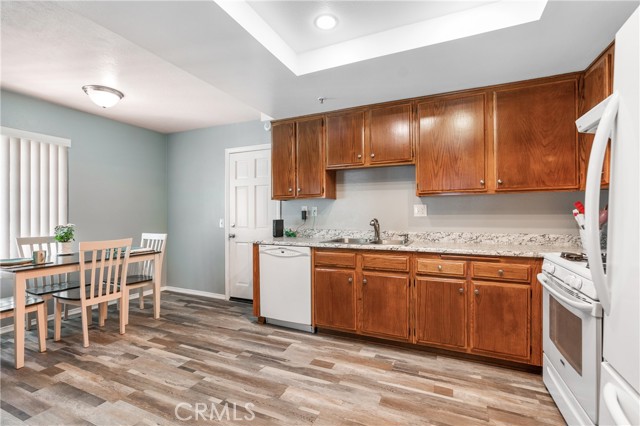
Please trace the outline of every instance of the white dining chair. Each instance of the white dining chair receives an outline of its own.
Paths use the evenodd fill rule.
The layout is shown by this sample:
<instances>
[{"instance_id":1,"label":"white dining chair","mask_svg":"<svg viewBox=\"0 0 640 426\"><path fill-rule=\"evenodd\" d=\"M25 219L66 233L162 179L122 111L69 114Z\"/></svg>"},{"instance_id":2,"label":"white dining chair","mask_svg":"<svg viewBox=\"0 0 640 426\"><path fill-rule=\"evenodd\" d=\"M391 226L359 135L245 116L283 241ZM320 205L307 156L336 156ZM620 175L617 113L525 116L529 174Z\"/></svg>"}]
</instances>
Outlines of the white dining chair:
<instances>
[{"instance_id":1,"label":"white dining chair","mask_svg":"<svg viewBox=\"0 0 640 426\"><path fill-rule=\"evenodd\" d=\"M26 314L35 312L37 316L39 349L41 353L46 351L47 322L46 319L46 302L40 297L27 294L25 298L25 310ZM0 319L13 318L15 314L15 301L13 296L0 299Z\"/></svg>"},{"instance_id":2,"label":"white dining chair","mask_svg":"<svg viewBox=\"0 0 640 426\"><path fill-rule=\"evenodd\" d=\"M70 280L68 274L57 274L44 277L31 279L27 283L26 292L31 295L41 297L45 302L44 308L45 318L48 318L48 312L47 302L52 299L51 293L78 288L80 284L78 280ZM43 250L47 252L47 256L51 259L57 255L57 243L54 236L44 236L40 237L17 237L16 241L19 257L31 257L33 252L37 250ZM68 308L65 304L65 321L68 317ZM27 320L27 328L31 327L31 319Z\"/></svg>"},{"instance_id":3,"label":"white dining chair","mask_svg":"<svg viewBox=\"0 0 640 426\"><path fill-rule=\"evenodd\" d=\"M88 347L89 343L88 330L89 318L92 306L99 305L99 326L104 326L106 317L107 305L109 301L119 301L120 306L124 308L120 313L120 334L125 334L126 313L128 309L128 292L121 290L126 288L126 278L128 267L132 238L118 240L86 242L79 242L80 278L80 286L76 289L59 292L51 294L55 301L55 316L54 341L59 341L61 337L61 310L63 302L80 307L83 335L83 346Z\"/></svg>"},{"instance_id":4,"label":"white dining chair","mask_svg":"<svg viewBox=\"0 0 640 426\"><path fill-rule=\"evenodd\" d=\"M162 270L167 234L153 233L143 233L141 237L141 247L150 249L160 252L160 261L158 265L153 264L156 262L149 260L132 265L131 272L126 281L127 285L127 290L130 294L131 290L139 289L139 308L144 310L144 297L143 295L145 287L152 285L156 276L155 271Z\"/></svg>"}]
</instances>

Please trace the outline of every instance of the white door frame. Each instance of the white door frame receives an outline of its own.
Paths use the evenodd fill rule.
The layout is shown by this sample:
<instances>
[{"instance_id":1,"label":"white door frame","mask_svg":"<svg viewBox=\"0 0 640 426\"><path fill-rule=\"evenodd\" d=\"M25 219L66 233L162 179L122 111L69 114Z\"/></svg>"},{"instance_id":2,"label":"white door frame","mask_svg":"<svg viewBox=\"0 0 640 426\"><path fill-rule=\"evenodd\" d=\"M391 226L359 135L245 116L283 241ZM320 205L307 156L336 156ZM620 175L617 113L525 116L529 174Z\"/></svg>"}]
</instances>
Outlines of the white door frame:
<instances>
[{"instance_id":1,"label":"white door frame","mask_svg":"<svg viewBox=\"0 0 640 426\"><path fill-rule=\"evenodd\" d=\"M260 145L256 145L225 149L225 214L224 221L225 257L225 299L230 300L229 265L229 240L228 236L230 232L229 221L230 213L230 208L229 201L230 197L229 188L229 177L230 155L234 153L241 153L246 152L267 150L271 151L271 144L262 144ZM276 206L276 218L281 218L281 204L279 201Z\"/></svg>"}]
</instances>

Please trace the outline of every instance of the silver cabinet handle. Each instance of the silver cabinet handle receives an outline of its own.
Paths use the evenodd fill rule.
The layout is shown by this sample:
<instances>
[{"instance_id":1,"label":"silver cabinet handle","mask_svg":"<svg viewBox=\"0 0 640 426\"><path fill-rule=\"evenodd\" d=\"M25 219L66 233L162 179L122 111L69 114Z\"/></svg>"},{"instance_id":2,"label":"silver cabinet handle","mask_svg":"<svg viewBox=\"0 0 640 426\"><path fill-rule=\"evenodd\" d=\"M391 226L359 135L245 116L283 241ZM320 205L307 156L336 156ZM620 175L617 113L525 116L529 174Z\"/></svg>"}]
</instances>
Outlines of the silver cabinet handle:
<instances>
[{"instance_id":1,"label":"silver cabinet handle","mask_svg":"<svg viewBox=\"0 0 640 426\"><path fill-rule=\"evenodd\" d=\"M475 289L474 292L475 295L479 295L480 293L478 289Z\"/></svg>"},{"instance_id":2,"label":"silver cabinet handle","mask_svg":"<svg viewBox=\"0 0 640 426\"><path fill-rule=\"evenodd\" d=\"M504 270L500 269L499 271L498 269L498 275L502 277L504 274Z\"/></svg>"},{"instance_id":3,"label":"silver cabinet handle","mask_svg":"<svg viewBox=\"0 0 640 426\"><path fill-rule=\"evenodd\" d=\"M371 153L370 156L371 158L375 158L375 154L373 153Z\"/></svg>"},{"instance_id":4,"label":"silver cabinet handle","mask_svg":"<svg viewBox=\"0 0 640 426\"><path fill-rule=\"evenodd\" d=\"M442 265L438 265L438 270L441 271L442 271Z\"/></svg>"},{"instance_id":5,"label":"silver cabinet handle","mask_svg":"<svg viewBox=\"0 0 640 426\"><path fill-rule=\"evenodd\" d=\"M359 153L357 156L358 159L361 159L362 157L361 153L360 155Z\"/></svg>"},{"instance_id":6,"label":"silver cabinet handle","mask_svg":"<svg viewBox=\"0 0 640 426\"><path fill-rule=\"evenodd\" d=\"M462 287L458 289L459 293L462 294L464 293L464 289Z\"/></svg>"},{"instance_id":7,"label":"silver cabinet handle","mask_svg":"<svg viewBox=\"0 0 640 426\"><path fill-rule=\"evenodd\" d=\"M480 183L483 187L485 184L485 183L484 179L482 179L481 178Z\"/></svg>"},{"instance_id":8,"label":"silver cabinet handle","mask_svg":"<svg viewBox=\"0 0 640 426\"><path fill-rule=\"evenodd\" d=\"M229 234L228 237L230 239L232 239L236 237L236 235L234 234Z\"/></svg>"},{"instance_id":9,"label":"silver cabinet handle","mask_svg":"<svg viewBox=\"0 0 640 426\"><path fill-rule=\"evenodd\" d=\"M348 280L349 283L352 283L353 282L353 278L351 277L349 277Z\"/></svg>"},{"instance_id":10,"label":"silver cabinet handle","mask_svg":"<svg viewBox=\"0 0 640 426\"><path fill-rule=\"evenodd\" d=\"M363 280L363 284L367 284L367 282L368 282L366 278L364 279Z\"/></svg>"},{"instance_id":11,"label":"silver cabinet handle","mask_svg":"<svg viewBox=\"0 0 640 426\"><path fill-rule=\"evenodd\" d=\"M500 179L498 179L497 182L498 184L502 184L504 182Z\"/></svg>"}]
</instances>

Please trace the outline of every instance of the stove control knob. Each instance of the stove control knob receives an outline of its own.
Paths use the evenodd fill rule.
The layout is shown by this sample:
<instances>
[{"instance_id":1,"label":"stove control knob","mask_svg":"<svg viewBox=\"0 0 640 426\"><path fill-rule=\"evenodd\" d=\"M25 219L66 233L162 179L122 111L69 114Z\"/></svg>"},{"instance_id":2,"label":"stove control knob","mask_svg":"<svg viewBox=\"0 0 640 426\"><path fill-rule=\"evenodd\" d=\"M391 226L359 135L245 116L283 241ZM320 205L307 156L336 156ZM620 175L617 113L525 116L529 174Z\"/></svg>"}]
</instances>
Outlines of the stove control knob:
<instances>
[{"instance_id":1,"label":"stove control knob","mask_svg":"<svg viewBox=\"0 0 640 426\"><path fill-rule=\"evenodd\" d=\"M543 270L548 273L552 275L555 271L555 266L552 264L548 263L544 263L543 266Z\"/></svg>"}]
</instances>

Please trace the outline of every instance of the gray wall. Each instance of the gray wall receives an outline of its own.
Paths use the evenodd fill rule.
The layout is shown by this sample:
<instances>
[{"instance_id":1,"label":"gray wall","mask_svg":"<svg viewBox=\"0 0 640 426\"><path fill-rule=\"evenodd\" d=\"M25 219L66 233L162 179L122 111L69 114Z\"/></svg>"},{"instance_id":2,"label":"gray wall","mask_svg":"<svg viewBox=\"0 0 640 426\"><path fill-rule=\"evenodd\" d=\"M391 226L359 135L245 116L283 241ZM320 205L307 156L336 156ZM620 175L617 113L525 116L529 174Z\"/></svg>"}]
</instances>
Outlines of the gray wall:
<instances>
[{"instance_id":1,"label":"gray wall","mask_svg":"<svg viewBox=\"0 0 640 426\"><path fill-rule=\"evenodd\" d=\"M382 230L403 231L464 231L487 232L516 232L578 234L577 227L571 213L573 202L584 199L584 192L552 192L486 195L455 195L415 197L415 169L412 165L369 169L337 171L337 200L314 199L282 202L282 216L285 221L285 226L294 228L302 223L300 216L300 206L318 206L318 213L315 228L339 228L368 230L371 217L379 218ZM428 217L413 217L413 204L427 204ZM312 217L304 227L313 226Z\"/></svg>"},{"instance_id":2,"label":"gray wall","mask_svg":"<svg viewBox=\"0 0 640 426\"><path fill-rule=\"evenodd\" d=\"M77 225L76 241L133 237L138 244L141 232L167 232L167 139L165 135L3 90L1 94L1 126L71 139L71 148L69 152L69 221Z\"/></svg>"},{"instance_id":3,"label":"gray wall","mask_svg":"<svg viewBox=\"0 0 640 426\"><path fill-rule=\"evenodd\" d=\"M265 131L261 122L249 122L172 134L168 136L168 190L170 203L168 210L169 241L167 245L168 276L167 285L221 294L225 292L224 274L225 262L225 238L224 229L219 228L219 219L224 218L225 208L225 148L265 144L270 143L270 133Z\"/></svg>"}]
</instances>

